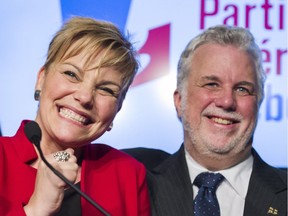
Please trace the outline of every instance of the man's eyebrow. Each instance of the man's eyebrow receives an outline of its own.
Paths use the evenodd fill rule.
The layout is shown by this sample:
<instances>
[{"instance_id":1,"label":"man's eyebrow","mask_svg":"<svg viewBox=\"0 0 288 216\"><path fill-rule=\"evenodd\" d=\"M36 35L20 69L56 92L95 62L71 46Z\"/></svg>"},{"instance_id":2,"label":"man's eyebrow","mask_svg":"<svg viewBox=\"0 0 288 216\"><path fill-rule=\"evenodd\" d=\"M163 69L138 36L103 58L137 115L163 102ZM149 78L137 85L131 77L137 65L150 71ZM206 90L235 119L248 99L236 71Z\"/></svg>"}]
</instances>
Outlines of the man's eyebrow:
<instances>
[{"instance_id":1,"label":"man's eyebrow","mask_svg":"<svg viewBox=\"0 0 288 216\"><path fill-rule=\"evenodd\" d=\"M208 75L210 76L206 75L208 76L203 76L202 75L201 80L206 81L204 80L216 81L220 81L220 80L217 76L213 75Z\"/></svg>"},{"instance_id":2,"label":"man's eyebrow","mask_svg":"<svg viewBox=\"0 0 288 216\"><path fill-rule=\"evenodd\" d=\"M253 86L256 85L252 82L248 81L242 81L237 84L245 85L249 85Z\"/></svg>"},{"instance_id":3,"label":"man's eyebrow","mask_svg":"<svg viewBox=\"0 0 288 216\"><path fill-rule=\"evenodd\" d=\"M245 81L240 81L242 82L238 82L237 85L238 85L248 86L254 89L255 88L255 84L253 82Z\"/></svg>"}]
</instances>

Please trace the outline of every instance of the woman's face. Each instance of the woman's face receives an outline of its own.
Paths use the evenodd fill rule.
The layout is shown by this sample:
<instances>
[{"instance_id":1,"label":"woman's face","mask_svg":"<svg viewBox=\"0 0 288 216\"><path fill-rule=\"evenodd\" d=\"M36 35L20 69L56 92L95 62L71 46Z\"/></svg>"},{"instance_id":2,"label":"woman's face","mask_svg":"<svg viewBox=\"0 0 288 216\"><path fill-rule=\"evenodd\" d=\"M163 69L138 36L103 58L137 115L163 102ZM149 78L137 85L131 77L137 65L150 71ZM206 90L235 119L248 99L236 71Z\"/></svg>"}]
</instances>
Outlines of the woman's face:
<instances>
[{"instance_id":1,"label":"woman's face","mask_svg":"<svg viewBox=\"0 0 288 216\"><path fill-rule=\"evenodd\" d=\"M86 64L87 57L85 52L67 59L62 62L52 64L47 71L43 69L39 71L36 88L41 90L41 94L38 113L36 119L42 130L42 142L53 142L57 145L64 147L79 147L85 145L98 138L107 130L121 106L122 81L120 72L112 68L97 68L101 57L101 53L94 58L90 63Z\"/></svg>"}]
</instances>

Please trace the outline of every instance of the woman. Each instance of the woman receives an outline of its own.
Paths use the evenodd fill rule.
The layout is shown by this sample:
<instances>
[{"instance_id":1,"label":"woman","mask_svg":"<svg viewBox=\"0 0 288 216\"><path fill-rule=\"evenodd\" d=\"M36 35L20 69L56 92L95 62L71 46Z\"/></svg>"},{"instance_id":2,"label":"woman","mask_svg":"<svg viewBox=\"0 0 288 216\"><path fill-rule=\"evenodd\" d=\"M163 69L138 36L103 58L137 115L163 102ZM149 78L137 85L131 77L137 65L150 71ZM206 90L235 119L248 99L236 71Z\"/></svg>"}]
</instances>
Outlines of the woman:
<instances>
[{"instance_id":1,"label":"woman","mask_svg":"<svg viewBox=\"0 0 288 216\"><path fill-rule=\"evenodd\" d=\"M126 93L138 69L138 65L132 45L113 24L88 18L74 17L65 24L51 41L46 62L38 73L35 91L35 100L39 100L39 108L35 120L42 130L41 149L46 159L53 167L81 189L85 193L111 215L135 216L140 215L150 215L148 192L145 180L146 175L144 166L125 154L104 144L90 144L111 128L114 117L121 108ZM39 155L39 150L29 141L24 132L24 126L30 121L24 120L14 137L0 137L0 170L1 175L0 184L1 189L0 194L0 215L35 215L39 216L43 215L103 215L100 211L69 187L46 166Z\"/></svg>"}]
</instances>

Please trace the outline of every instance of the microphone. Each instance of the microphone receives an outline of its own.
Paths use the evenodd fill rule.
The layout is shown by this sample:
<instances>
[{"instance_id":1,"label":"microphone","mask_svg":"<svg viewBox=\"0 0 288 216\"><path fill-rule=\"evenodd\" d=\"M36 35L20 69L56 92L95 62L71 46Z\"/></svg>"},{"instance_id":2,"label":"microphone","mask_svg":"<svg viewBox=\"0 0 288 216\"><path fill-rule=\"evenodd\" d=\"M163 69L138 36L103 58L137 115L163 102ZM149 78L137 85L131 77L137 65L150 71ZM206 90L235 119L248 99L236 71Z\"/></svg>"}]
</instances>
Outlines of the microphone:
<instances>
[{"instance_id":1,"label":"microphone","mask_svg":"<svg viewBox=\"0 0 288 216\"><path fill-rule=\"evenodd\" d=\"M106 216L110 216L110 214L106 211L98 204L87 195L78 188L63 175L57 170L48 162L44 156L40 146L41 136L42 138L42 133L40 128L38 124L34 121L29 121L24 127L24 131L27 138L35 145L39 152L41 158L48 168L61 179L83 197L92 205L97 209L104 215Z\"/></svg>"}]
</instances>

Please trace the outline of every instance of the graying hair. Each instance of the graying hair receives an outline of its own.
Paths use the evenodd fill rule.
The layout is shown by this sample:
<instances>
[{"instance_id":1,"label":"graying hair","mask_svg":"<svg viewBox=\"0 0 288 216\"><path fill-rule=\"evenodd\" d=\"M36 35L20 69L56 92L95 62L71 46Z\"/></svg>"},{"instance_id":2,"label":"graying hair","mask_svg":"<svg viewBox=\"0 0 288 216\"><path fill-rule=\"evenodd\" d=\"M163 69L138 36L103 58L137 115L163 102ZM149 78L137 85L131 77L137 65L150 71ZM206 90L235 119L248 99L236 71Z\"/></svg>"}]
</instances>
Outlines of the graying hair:
<instances>
[{"instance_id":1,"label":"graying hair","mask_svg":"<svg viewBox=\"0 0 288 216\"><path fill-rule=\"evenodd\" d=\"M196 49L205 44L217 44L225 46L226 45L231 45L243 50L248 53L251 57L254 64L255 69L258 88L258 107L262 103L264 96L264 85L266 77L262 64L261 50L256 43L254 38L250 31L244 28L240 27L229 26L223 25L217 25L209 28L197 36L188 43L181 55L180 59L178 63L177 74L177 88L182 95L184 88L188 75L191 70L193 66L191 62L192 57Z\"/></svg>"}]
</instances>

